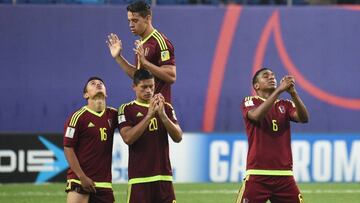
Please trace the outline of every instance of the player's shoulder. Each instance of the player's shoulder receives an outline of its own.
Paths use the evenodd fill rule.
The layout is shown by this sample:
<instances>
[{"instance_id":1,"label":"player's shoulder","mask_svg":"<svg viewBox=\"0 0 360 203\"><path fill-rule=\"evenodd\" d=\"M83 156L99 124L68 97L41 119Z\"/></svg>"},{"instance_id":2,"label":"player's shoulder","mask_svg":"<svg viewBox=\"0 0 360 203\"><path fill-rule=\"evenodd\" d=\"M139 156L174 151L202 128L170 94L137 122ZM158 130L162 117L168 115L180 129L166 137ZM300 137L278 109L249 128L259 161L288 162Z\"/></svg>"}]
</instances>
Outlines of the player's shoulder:
<instances>
[{"instance_id":1,"label":"player's shoulder","mask_svg":"<svg viewBox=\"0 0 360 203\"><path fill-rule=\"evenodd\" d=\"M115 108L110 106L108 106L107 105L106 110L112 113L116 113L119 111Z\"/></svg>"},{"instance_id":2,"label":"player's shoulder","mask_svg":"<svg viewBox=\"0 0 360 203\"><path fill-rule=\"evenodd\" d=\"M244 96L243 102L252 101L264 101L266 100L259 96L246 96L245 98Z\"/></svg>"},{"instance_id":3,"label":"player's shoulder","mask_svg":"<svg viewBox=\"0 0 360 203\"><path fill-rule=\"evenodd\" d=\"M158 46L159 46L161 51L163 51L167 50L172 47L172 43L170 41L166 36L166 35L156 30L155 30L152 36L153 36L156 41Z\"/></svg>"},{"instance_id":4,"label":"player's shoulder","mask_svg":"<svg viewBox=\"0 0 360 203\"><path fill-rule=\"evenodd\" d=\"M132 102L124 103L123 104L119 106L118 111L119 114L124 114L125 111L130 108L134 106L135 104L136 106L135 101L130 101Z\"/></svg>"},{"instance_id":5,"label":"player's shoulder","mask_svg":"<svg viewBox=\"0 0 360 203\"><path fill-rule=\"evenodd\" d=\"M167 108L169 108L173 110L174 109L171 103L165 102L166 109Z\"/></svg>"},{"instance_id":6,"label":"player's shoulder","mask_svg":"<svg viewBox=\"0 0 360 203\"><path fill-rule=\"evenodd\" d=\"M256 105L257 103L265 101L266 100L259 96L246 96L248 97L244 97L243 101L243 105L246 107L250 107Z\"/></svg>"},{"instance_id":7,"label":"player's shoulder","mask_svg":"<svg viewBox=\"0 0 360 203\"><path fill-rule=\"evenodd\" d=\"M293 107L295 107L295 105L293 101L289 99L282 99L281 101L286 104L291 105Z\"/></svg>"},{"instance_id":8,"label":"player's shoulder","mask_svg":"<svg viewBox=\"0 0 360 203\"><path fill-rule=\"evenodd\" d=\"M157 30L155 30L154 34L155 34L160 37L164 40L166 41L170 41L166 35L164 33Z\"/></svg>"},{"instance_id":9,"label":"player's shoulder","mask_svg":"<svg viewBox=\"0 0 360 203\"><path fill-rule=\"evenodd\" d=\"M75 111L70 115L69 122L69 126L75 127L79 120L79 118L80 120L86 111L87 111L86 106L84 106L79 109Z\"/></svg>"}]
</instances>

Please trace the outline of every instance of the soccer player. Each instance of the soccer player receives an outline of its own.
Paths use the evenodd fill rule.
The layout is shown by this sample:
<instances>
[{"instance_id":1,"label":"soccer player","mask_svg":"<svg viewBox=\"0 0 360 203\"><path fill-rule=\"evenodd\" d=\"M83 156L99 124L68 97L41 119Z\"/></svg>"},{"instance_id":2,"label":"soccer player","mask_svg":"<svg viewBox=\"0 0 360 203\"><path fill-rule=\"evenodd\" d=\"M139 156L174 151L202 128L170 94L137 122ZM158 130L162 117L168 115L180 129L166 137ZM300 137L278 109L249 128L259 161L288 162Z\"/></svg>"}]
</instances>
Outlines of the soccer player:
<instances>
[{"instance_id":1,"label":"soccer player","mask_svg":"<svg viewBox=\"0 0 360 203\"><path fill-rule=\"evenodd\" d=\"M67 185L66 190L68 203L114 203L114 197L111 183L112 179L111 169L113 140L114 131L117 126L117 110L106 106L106 89L103 80L97 77L90 77L86 83L83 90L83 96L87 101L87 105L72 114L66 122L64 127L65 131L63 143L65 155L70 167L67 173Z\"/></svg>"},{"instance_id":2,"label":"soccer player","mask_svg":"<svg viewBox=\"0 0 360 203\"><path fill-rule=\"evenodd\" d=\"M119 109L119 125L120 133L124 141L129 147L129 161L128 165L129 187L128 191L127 202L132 203L176 203L172 180L172 171L169 156L169 151L168 134L174 142L180 142L182 138L182 131L177 121L174 110L170 104L166 102L161 94L154 95L154 89L155 85L154 76L148 71L144 69L139 69L134 73L133 84L133 89L136 94L136 100L125 104L121 105Z\"/></svg>"},{"instance_id":3,"label":"soccer player","mask_svg":"<svg viewBox=\"0 0 360 203\"><path fill-rule=\"evenodd\" d=\"M149 5L143 1L135 1L127 6L127 15L131 32L135 35L141 38L135 42L136 49L134 49L136 54L135 61L135 65L130 64L122 55L122 43L116 34L112 33L108 35L108 39L107 43L112 56L129 77L133 78L134 72L140 67L144 68L151 72L155 77L155 94L160 93L164 96L166 101L171 103L171 84L176 81L176 69L174 51L174 47L165 35L154 28L152 24L152 12Z\"/></svg>"},{"instance_id":4,"label":"soccer player","mask_svg":"<svg viewBox=\"0 0 360 203\"><path fill-rule=\"evenodd\" d=\"M268 200L275 203L299 203L303 202L301 194L294 180L292 169L291 135L290 130L290 121L305 123L308 122L309 116L307 109L302 101L295 88L295 80L293 76L287 76L283 77L278 88L275 74L269 68L263 68L256 72L253 78L253 87L256 92L257 96L250 96L245 98L242 105L243 117L245 123L249 146L248 150L246 172L246 176L238 194L236 203L264 203ZM287 92L291 96L291 100L278 99L283 92Z\"/></svg>"}]
</instances>

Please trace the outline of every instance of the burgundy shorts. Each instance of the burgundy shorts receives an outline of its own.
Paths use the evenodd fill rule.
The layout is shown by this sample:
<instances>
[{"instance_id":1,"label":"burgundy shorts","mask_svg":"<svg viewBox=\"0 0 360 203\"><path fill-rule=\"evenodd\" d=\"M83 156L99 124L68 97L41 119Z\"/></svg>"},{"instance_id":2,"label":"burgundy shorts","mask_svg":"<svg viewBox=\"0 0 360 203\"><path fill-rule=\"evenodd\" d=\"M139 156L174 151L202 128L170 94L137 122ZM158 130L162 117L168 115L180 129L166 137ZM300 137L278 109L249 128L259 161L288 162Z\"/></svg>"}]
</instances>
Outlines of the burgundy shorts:
<instances>
[{"instance_id":1,"label":"burgundy shorts","mask_svg":"<svg viewBox=\"0 0 360 203\"><path fill-rule=\"evenodd\" d=\"M65 192L74 191L80 194L88 194L90 195L89 199L89 203L114 203L115 201L113 193L113 190L109 188L96 188L96 193L89 193L84 190L83 189L80 184L72 182L70 184L68 181L67 185Z\"/></svg>"},{"instance_id":2,"label":"burgundy shorts","mask_svg":"<svg viewBox=\"0 0 360 203\"><path fill-rule=\"evenodd\" d=\"M267 200L269 200L273 203L304 203L303 199L299 189L296 184L293 176L275 176L253 175L248 175L245 179L239 191L236 203L266 203Z\"/></svg>"},{"instance_id":3,"label":"burgundy shorts","mask_svg":"<svg viewBox=\"0 0 360 203\"><path fill-rule=\"evenodd\" d=\"M128 194L128 203L176 203L176 202L173 185L171 181L155 181L157 182L141 183L129 185Z\"/></svg>"}]
</instances>

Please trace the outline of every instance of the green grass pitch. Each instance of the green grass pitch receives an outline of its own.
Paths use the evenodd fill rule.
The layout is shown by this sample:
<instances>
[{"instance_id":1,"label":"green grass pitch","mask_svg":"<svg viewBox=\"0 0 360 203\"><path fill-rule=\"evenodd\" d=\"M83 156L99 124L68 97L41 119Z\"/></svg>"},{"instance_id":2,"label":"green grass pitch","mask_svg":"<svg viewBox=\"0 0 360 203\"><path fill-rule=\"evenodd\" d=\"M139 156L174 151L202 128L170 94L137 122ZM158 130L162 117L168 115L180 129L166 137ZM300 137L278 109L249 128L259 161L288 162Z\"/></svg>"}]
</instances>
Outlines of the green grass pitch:
<instances>
[{"instance_id":1,"label":"green grass pitch","mask_svg":"<svg viewBox=\"0 0 360 203\"><path fill-rule=\"evenodd\" d=\"M66 202L66 194L64 191L65 183L53 183L49 184L38 185L28 184L4 184L0 185L0 202L9 203L61 203ZM178 203L233 203L235 200L237 191L240 185L241 184L227 183L221 183L182 184L175 184L175 191ZM298 184L303 194L305 203L360 203L360 183L344 184L346 183L335 183L331 184L327 183L321 184ZM113 188L115 192L116 203L125 203L127 184L114 184Z\"/></svg>"}]
</instances>

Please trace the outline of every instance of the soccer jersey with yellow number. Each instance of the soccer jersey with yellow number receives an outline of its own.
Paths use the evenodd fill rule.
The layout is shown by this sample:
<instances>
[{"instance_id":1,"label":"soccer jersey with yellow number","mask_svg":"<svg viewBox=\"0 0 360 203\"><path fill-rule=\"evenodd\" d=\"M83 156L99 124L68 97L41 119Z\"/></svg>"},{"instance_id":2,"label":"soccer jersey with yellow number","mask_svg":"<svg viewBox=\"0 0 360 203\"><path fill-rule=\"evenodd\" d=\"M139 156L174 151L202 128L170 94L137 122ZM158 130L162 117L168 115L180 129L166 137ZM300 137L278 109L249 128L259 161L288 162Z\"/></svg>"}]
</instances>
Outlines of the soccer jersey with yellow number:
<instances>
[{"instance_id":1,"label":"soccer jersey with yellow number","mask_svg":"<svg viewBox=\"0 0 360 203\"><path fill-rule=\"evenodd\" d=\"M129 179L145 177L164 176L172 176L172 171L169 156L168 132L158 116L155 116L143 133L133 144L129 145L129 154L128 173ZM119 129L128 126L133 127L143 120L147 113L149 105L136 101L135 101L121 105L119 109ZM172 122L177 123L175 113L170 104L166 103L165 108L166 113Z\"/></svg>"},{"instance_id":2,"label":"soccer jersey with yellow number","mask_svg":"<svg viewBox=\"0 0 360 203\"><path fill-rule=\"evenodd\" d=\"M253 169L264 170L291 170L293 165L292 159L290 125L290 121L294 121L293 116L295 109L293 102L289 100L277 100L273 105L270 110L262 120L256 123L248 119L247 114L249 110L259 107L259 106L266 100L258 96L251 96L245 98L242 104L243 118L245 123L249 146L247 160L247 170Z\"/></svg>"},{"instance_id":3,"label":"soccer jersey with yellow number","mask_svg":"<svg viewBox=\"0 0 360 203\"><path fill-rule=\"evenodd\" d=\"M103 112L98 113L89 109L89 108L85 106L71 115L65 124L64 129L65 130L63 144L64 146L73 148L82 169L86 175L94 181L101 182L111 182L111 174L112 152L114 131L117 127L117 113L116 109L107 107ZM67 173L67 179L79 179L70 168Z\"/></svg>"}]
</instances>

